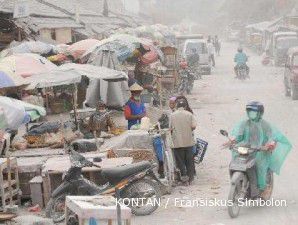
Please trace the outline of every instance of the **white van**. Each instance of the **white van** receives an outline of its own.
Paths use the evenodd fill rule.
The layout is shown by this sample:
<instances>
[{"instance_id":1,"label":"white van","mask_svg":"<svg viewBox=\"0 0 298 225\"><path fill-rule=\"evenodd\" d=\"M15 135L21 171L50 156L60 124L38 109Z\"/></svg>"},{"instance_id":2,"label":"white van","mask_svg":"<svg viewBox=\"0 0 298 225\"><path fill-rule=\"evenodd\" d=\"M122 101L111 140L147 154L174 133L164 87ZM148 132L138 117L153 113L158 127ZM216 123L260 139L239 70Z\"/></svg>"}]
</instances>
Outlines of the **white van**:
<instances>
[{"instance_id":1,"label":"white van","mask_svg":"<svg viewBox=\"0 0 298 225\"><path fill-rule=\"evenodd\" d=\"M204 39L189 39L185 41L182 54L185 59L187 58L187 56L191 54L192 50L192 49L196 49L196 50L200 57L200 61L199 62L200 66L200 70L202 74L205 74L210 75L211 73L211 63L209 59L208 51L207 46L207 41Z\"/></svg>"}]
</instances>

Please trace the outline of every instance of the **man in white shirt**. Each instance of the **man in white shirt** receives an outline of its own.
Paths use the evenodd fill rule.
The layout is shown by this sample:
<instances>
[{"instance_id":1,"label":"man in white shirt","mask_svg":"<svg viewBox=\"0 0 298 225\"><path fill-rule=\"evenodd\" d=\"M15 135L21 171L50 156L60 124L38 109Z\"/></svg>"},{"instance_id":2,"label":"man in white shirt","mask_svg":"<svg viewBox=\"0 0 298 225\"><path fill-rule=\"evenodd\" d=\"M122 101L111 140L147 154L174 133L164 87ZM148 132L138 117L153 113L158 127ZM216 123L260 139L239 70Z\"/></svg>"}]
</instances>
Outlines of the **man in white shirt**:
<instances>
[{"instance_id":1,"label":"man in white shirt","mask_svg":"<svg viewBox=\"0 0 298 225\"><path fill-rule=\"evenodd\" d=\"M194 178L194 171L195 171L194 167L193 154L192 149L195 144L193 132L196 128L196 122L195 118L193 114L186 110L187 104L184 99L179 99L177 102L177 110L173 112L170 116L170 130L171 130L173 146L172 146L178 168L179 168L181 175L181 180L183 183L192 182Z\"/></svg>"},{"instance_id":2,"label":"man in white shirt","mask_svg":"<svg viewBox=\"0 0 298 225\"><path fill-rule=\"evenodd\" d=\"M210 41L212 40L208 40L207 43L208 55L209 53L209 58L212 62L212 66L215 67L215 56L214 58L215 54L215 48L212 42Z\"/></svg>"}]
</instances>

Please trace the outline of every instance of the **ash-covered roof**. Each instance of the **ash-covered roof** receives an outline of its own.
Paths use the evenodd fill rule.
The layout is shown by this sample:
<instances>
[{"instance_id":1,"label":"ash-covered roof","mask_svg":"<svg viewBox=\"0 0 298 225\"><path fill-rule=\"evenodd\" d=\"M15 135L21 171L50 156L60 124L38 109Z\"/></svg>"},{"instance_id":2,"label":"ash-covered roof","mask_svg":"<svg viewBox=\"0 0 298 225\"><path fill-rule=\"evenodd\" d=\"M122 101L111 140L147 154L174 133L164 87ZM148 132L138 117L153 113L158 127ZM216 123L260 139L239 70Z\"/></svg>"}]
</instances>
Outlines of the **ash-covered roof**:
<instances>
[{"instance_id":1,"label":"ash-covered roof","mask_svg":"<svg viewBox=\"0 0 298 225\"><path fill-rule=\"evenodd\" d=\"M38 0L27 0L29 5L29 12L31 16L35 16L54 17L68 17L70 16L54 8L49 6L42 3ZM13 13L14 9L14 5L15 1L11 0L0 0L0 11L1 11L9 13Z\"/></svg>"},{"instance_id":2,"label":"ash-covered roof","mask_svg":"<svg viewBox=\"0 0 298 225\"><path fill-rule=\"evenodd\" d=\"M135 27L139 25L140 21L138 18L125 14L123 4L121 0L108 0L108 6L109 12L108 16L103 16L103 4L104 0L81 0L77 1L73 0L27 0L29 4L30 17L16 19L16 23L24 29L36 31L43 28L66 28L70 27L75 29L78 32L82 32L82 34L90 36L111 30L123 27ZM0 0L0 12L10 13L12 14L14 10L14 0ZM79 23L76 22L76 9L78 9L79 15Z\"/></svg>"}]
</instances>

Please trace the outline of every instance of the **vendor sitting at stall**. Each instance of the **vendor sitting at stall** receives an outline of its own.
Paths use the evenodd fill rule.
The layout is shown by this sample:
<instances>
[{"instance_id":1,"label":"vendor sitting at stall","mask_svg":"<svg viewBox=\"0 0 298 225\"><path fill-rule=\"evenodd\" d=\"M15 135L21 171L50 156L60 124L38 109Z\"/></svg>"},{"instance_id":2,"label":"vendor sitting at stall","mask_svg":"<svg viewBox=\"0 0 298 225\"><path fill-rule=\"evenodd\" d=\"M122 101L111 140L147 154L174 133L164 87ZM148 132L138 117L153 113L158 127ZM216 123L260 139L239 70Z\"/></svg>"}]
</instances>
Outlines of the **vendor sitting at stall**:
<instances>
[{"instance_id":1,"label":"vendor sitting at stall","mask_svg":"<svg viewBox=\"0 0 298 225\"><path fill-rule=\"evenodd\" d=\"M97 103L96 112L91 115L89 121L89 128L92 133L93 137L99 137L101 136L101 132L107 132L111 131L116 128L115 127L114 123L110 115L110 113L106 108L106 106L104 102L102 101L100 101Z\"/></svg>"},{"instance_id":2,"label":"vendor sitting at stall","mask_svg":"<svg viewBox=\"0 0 298 225\"><path fill-rule=\"evenodd\" d=\"M146 116L146 109L144 105L141 101L141 97L140 96L143 89L141 86L136 83L134 83L129 89L131 93L131 97L125 105L124 110L124 114L127 121L128 119L128 129L129 131L132 127L132 126L140 124L142 118Z\"/></svg>"}]
</instances>

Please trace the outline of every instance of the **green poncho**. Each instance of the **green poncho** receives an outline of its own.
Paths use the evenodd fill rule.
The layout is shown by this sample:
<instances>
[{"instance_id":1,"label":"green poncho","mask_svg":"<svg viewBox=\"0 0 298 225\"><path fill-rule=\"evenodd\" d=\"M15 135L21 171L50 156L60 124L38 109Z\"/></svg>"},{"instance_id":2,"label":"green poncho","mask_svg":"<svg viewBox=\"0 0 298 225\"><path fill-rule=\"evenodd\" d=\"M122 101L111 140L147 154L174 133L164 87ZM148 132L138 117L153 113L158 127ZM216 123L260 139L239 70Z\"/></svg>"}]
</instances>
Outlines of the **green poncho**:
<instances>
[{"instance_id":1,"label":"green poncho","mask_svg":"<svg viewBox=\"0 0 298 225\"><path fill-rule=\"evenodd\" d=\"M291 143L288 140L279 130L275 128L266 121L262 119L260 121L256 122L247 119L242 121L235 126L232 132L232 136L236 138L238 145L249 145L253 148L259 148L263 146L268 142L275 141L277 145L273 152L267 152L261 151L256 154L256 159L258 182L258 187L262 190L266 188L266 176L268 168L277 174L279 174L282 165L287 155L290 151L292 147Z\"/></svg>"}]
</instances>

